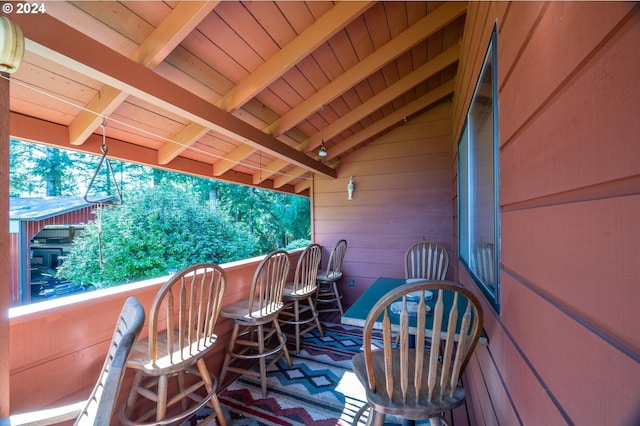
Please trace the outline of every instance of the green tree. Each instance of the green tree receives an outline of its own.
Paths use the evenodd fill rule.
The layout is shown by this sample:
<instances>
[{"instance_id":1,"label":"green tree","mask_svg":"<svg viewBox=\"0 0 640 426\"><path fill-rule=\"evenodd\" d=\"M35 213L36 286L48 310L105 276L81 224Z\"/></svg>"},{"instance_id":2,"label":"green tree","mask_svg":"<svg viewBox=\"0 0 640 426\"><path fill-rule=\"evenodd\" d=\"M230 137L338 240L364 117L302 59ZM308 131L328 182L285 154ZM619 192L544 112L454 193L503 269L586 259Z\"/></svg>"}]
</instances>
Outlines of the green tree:
<instances>
[{"instance_id":1,"label":"green tree","mask_svg":"<svg viewBox=\"0 0 640 426\"><path fill-rule=\"evenodd\" d=\"M164 275L172 268L180 269L194 263L205 262L221 263L256 255L254 240L242 224L234 224L221 212L210 208L197 197L191 189L180 185L165 183L158 187L149 188L129 196L127 202L121 206L98 209L96 220L87 226L81 237L77 238L72 251L58 271L58 275L73 281L111 286L127 282Z\"/></svg>"},{"instance_id":2,"label":"green tree","mask_svg":"<svg viewBox=\"0 0 640 426\"><path fill-rule=\"evenodd\" d=\"M87 195L90 200L116 194L113 182L117 182L124 201L123 206L96 210L97 221L87 226L84 238L78 241L76 247L61 271L64 276L75 281L101 283L110 285L164 274L169 267L181 268L197 261L211 261L219 263L269 252L281 248L297 248L308 244L310 237L310 199L298 196L111 160L111 170L104 161L99 168L100 157L46 147L42 145L11 140L10 153L11 157L10 182L12 196L41 196L45 195L84 196L91 179L96 174L91 190Z\"/></svg>"}]
</instances>

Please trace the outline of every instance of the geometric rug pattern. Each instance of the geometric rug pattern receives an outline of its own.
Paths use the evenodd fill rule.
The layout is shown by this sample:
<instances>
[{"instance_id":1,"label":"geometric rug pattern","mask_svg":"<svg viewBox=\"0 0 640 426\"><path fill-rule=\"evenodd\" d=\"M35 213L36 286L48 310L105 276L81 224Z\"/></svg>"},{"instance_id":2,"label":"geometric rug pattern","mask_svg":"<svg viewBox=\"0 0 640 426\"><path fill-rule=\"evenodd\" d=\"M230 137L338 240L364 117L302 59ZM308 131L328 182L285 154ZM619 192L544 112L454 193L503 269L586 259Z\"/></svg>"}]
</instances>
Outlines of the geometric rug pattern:
<instances>
[{"instance_id":1,"label":"geometric rug pattern","mask_svg":"<svg viewBox=\"0 0 640 426\"><path fill-rule=\"evenodd\" d=\"M362 328L337 324L323 323L324 338L315 329L303 337L301 352L297 356L291 351L292 367L288 367L285 360L281 359L267 374L267 383L268 393L266 398L262 398L259 378L244 375L240 377L218 395L228 425L245 426L275 425L318 426L351 425L354 415L365 402L364 389L351 370L351 357L360 351L362 343ZM194 424L211 413L207 408L197 414Z\"/></svg>"},{"instance_id":2,"label":"geometric rug pattern","mask_svg":"<svg viewBox=\"0 0 640 426\"><path fill-rule=\"evenodd\" d=\"M288 367L284 359L280 359L276 365L267 373L267 397L262 398L260 379L243 374L218 395L227 424L233 426L344 426L352 424L354 416L364 404L366 399L364 389L351 369L351 359L362 348L362 328L330 323L322 323L325 336L321 337L316 329L304 336L301 346L301 352L297 356L290 350L292 367ZM211 408L205 407L194 418L180 426L194 426L212 413ZM402 421L388 416L384 425L398 425ZM360 418L359 425L366 425L367 412ZM429 421L417 421L416 425L426 425ZM374 343L381 340L374 334ZM453 421L447 419L452 426Z\"/></svg>"}]
</instances>

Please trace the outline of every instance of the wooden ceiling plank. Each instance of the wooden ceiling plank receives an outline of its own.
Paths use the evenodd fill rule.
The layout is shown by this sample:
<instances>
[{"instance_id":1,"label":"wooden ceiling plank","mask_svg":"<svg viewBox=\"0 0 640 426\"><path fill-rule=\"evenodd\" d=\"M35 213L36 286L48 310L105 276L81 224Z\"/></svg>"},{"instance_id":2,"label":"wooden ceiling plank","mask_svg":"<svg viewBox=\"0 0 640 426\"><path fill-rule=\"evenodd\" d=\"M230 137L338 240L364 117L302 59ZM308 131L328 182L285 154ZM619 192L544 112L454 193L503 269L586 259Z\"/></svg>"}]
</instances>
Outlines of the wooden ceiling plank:
<instances>
[{"instance_id":1,"label":"wooden ceiling plank","mask_svg":"<svg viewBox=\"0 0 640 426\"><path fill-rule=\"evenodd\" d=\"M310 5L306 2L298 1L286 1L284 2L278 2L277 6L287 21L290 27L294 30L296 34L300 34L310 25L315 21L314 15L309 8ZM328 5L330 9L333 5ZM318 15L322 17L322 14Z\"/></svg>"},{"instance_id":2,"label":"wooden ceiling plank","mask_svg":"<svg viewBox=\"0 0 640 426\"><path fill-rule=\"evenodd\" d=\"M332 138L370 114L417 85L454 63L459 59L461 47L458 43L440 55L425 64L404 78L400 80L375 96L349 112L330 124L320 132L317 133L301 144L300 149L307 151L313 150L319 146L323 137L327 140Z\"/></svg>"},{"instance_id":3,"label":"wooden ceiling plank","mask_svg":"<svg viewBox=\"0 0 640 426\"><path fill-rule=\"evenodd\" d=\"M270 92L272 98L277 98L279 102L286 106L284 110L287 111L291 109L292 105L298 104L304 100L304 96L294 90L293 86L285 79L280 78L275 81L266 89L261 92L256 98L259 99L265 99ZM283 108L270 104L276 112L282 113Z\"/></svg>"},{"instance_id":4,"label":"wooden ceiling plank","mask_svg":"<svg viewBox=\"0 0 640 426\"><path fill-rule=\"evenodd\" d=\"M229 82L226 78L203 62L203 61L181 46L179 46L160 64L154 70L154 71L171 81L198 95L202 98L212 103L216 102L228 88L233 87L233 83Z\"/></svg>"},{"instance_id":5,"label":"wooden ceiling plank","mask_svg":"<svg viewBox=\"0 0 640 426\"><path fill-rule=\"evenodd\" d=\"M350 47L356 57L356 62L372 54L375 50L370 36L369 35L367 26L364 17L361 17L353 21L345 30L346 35L351 45ZM332 49L337 46L332 45ZM342 54L345 52L339 52ZM340 58L341 62L342 58Z\"/></svg>"},{"instance_id":6,"label":"wooden ceiling plank","mask_svg":"<svg viewBox=\"0 0 640 426\"><path fill-rule=\"evenodd\" d=\"M346 70L356 65L359 61L360 55L356 52L354 44L357 45L358 41L353 41L346 31L341 31L328 41L328 45L332 53L335 57L339 65L339 69ZM362 21L362 18L356 20L346 28L349 30ZM368 37L364 36L358 37L363 40L362 44L366 44L368 41ZM374 50L371 47L371 52ZM362 55L363 57L367 55Z\"/></svg>"},{"instance_id":7,"label":"wooden ceiling plank","mask_svg":"<svg viewBox=\"0 0 640 426\"><path fill-rule=\"evenodd\" d=\"M217 34L209 30L217 27L220 17L215 13L211 13L199 26L197 30L193 31L180 45L185 49L199 61L207 67L211 69L211 73L219 74L220 77L214 81L204 80L207 84L220 93L223 94L232 88L244 77L249 74L243 66L229 56L230 55L214 42L212 38ZM218 79L220 80L221 86L216 85ZM175 53L172 53L169 58L173 57ZM190 59L186 57L187 63ZM201 78L196 75L196 78Z\"/></svg>"},{"instance_id":8,"label":"wooden ceiling plank","mask_svg":"<svg viewBox=\"0 0 640 426\"><path fill-rule=\"evenodd\" d=\"M96 17L86 12L83 7L91 2L79 2L73 3L65 1L46 2L46 13L51 16L63 22L72 24L76 30L97 40L101 40L103 44L109 45L113 49L123 54L128 55L132 54L139 45L134 40L126 35L114 30L114 28Z\"/></svg>"},{"instance_id":9,"label":"wooden ceiling plank","mask_svg":"<svg viewBox=\"0 0 640 426\"><path fill-rule=\"evenodd\" d=\"M79 8L89 15L108 25L114 34L121 34L139 44L153 31L153 25L130 9L123 2L117 1L78 1L73 3L75 7ZM121 52L120 53L128 56L130 53Z\"/></svg>"},{"instance_id":10,"label":"wooden ceiling plank","mask_svg":"<svg viewBox=\"0 0 640 426\"><path fill-rule=\"evenodd\" d=\"M371 2L343 2L338 4L323 15L298 36L259 67L250 75L246 77L234 88L216 102L216 105L228 111L235 111L273 82L284 73L301 61L319 46L329 39L350 22L362 13L374 3ZM247 150L241 146L232 151L229 155L233 157L242 157Z\"/></svg>"},{"instance_id":11,"label":"wooden ceiling plank","mask_svg":"<svg viewBox=\"0 0 640 426\"><path fill-rule=\"evenodd\" d=\"M326 74L322 72L322 70L312 55L310 55L299 62L296 66L297 70L308 79L309 83L317 90L329 83L330 80L327 78Z\"/></svg>"},{"instance_id":12,"label":"wooden ceiling plank","mask_svg":"<svg viewBox=\"0 0 640 426\"><path fill-rule=\"evenodd\" d=\"M241 3L247 11L247 17L232 24L233 27L242 26L237 31L245 31L245 39L249 40L253 48L259 52L263 52L257 47L261 41L256 41L256 33L246 32L247 25L244 23L250 20L256 22L256 26L260 27L259 31L263 33L265 39L268 39L269 43L273 43L274 50L266 54L261 54L262 58L266 60L287 44L299 34L294 31L287 18L283 14L276 2L266 1L252 1ZM234 7L236 10L240 8Z\"/></svg>"},{"instance_id":13,"label":"wooden ceiling plank","mask_svg":"<svg viewBox=\"0 0 640 426\"><path fill-rule=\"evenodd\" d=\"M307 76L302 73L299 68L293 67L281 76L281 80L287 83L295 92L297 94L304 99L305 98L313 94L317 90L309 80ZM292 107L291 103L287 112Z\"/></svg>"},{"instance_id":14,"label":"wooden ceiling plank","mask_svg":"<svg viewBox=\"0 0 640 426\"><path fill-rule=\"evenodd\" d=\"M460 16L466 12L467 3L459 2L448 2L439 7L370 55L363 59L355 66L345 72L305 101L267 127L267 133L279 135L290 129L315 112L324 104L329 102L353 86L355 82L360 81L392 60Z\"/></svg>"},{"instance_id":15,"label":"wooden ceiling plank","mask_svg":"<svg viewBox=\"0 0 640 426\"><path fill-rule=\"evenodd\" d=\"M407 9L408 5L407 2L385 2L384 4L387 16L388 16L388 25L391 38L395 37L411 25L408 19L409 14ZM426 12L423 12L421 15L416 12L414 16L417 17L425 16Z\"/></svg>"},{"instance_id":16,"label":"wooden ceiling plank","mask_svg":"<svg viewBox=\"0 0 640 426\"><path fill-rule=\"evenodd\" d=\"M397 123L401 122L404 118L412 115L445 97L453 93L455 86L455 80L450 80L427 94L382 119L377 121L360 132L331 149L328 153L324 160L330 160L355 147L366 140Z\"/></svg>"},{"instance_id":17,"label":"wooden ceiling plank","mask_svg":"<svg viewBox=\"0 0 640 426\"><path fill-rule=\"evenodd\" d=\"M212 105L201 98L137 63L125 57L46 14L23 17L16 15L14 21L21 26L25 35L25 45L26 49L51 60L65 64L69 67L157 106L223 134L253 146L277 157L288 159L297 166L332 177L336 177L336 171L240 120L227 112ZM74 40L74 44L67 41Z\"/></svg>"},{"instance_id":18,"label":"wooden ceiling plank","mask_svg":"<svg viewBox=\"0 0 640 426\"><path fill-rule=\"evenodd\" d=\"M378 2L374 8L372 8L363 16L367 27L366 33L370 37L374 50L379 49L391 40L391 35L389 29L388 17L386 11L386 2Z\"/></svg>"},{"instance_id":19,"label":"wooden ceiling plank","mask_svg":"<svg viewBox=\"0 0 640 426\"><path fill-rule=\"evenodd\" d=\"M184 2L178 4L162 23L157 27L134 53L131 59L145 66L153 68L159 63L176 47L215 6L217 2ZM102 118L111 114L124 100L128 95L112 87L104 86L93 98L88 105L86 110L82 111L70 125L70 145L81 145L103 120Z\"/></svg>"},{"instance_id":20,"label":"wooden ceiling plank","mask_svg":"<svg viewBox=\"0 0 640 426\"><path fill-rule=\"evenodd\" d=\"M242 3L223 1L220 6L216 8L216 13L229 27L233 29L242 40L255 51L260 58L262 62L277 52L281 48L268 31L272 27L278 27L278 31L283 31L288 34L290 39L295 38L295 33L289 29L288 31L281 29L282 25L282 16L279 21L272 21L271 15L274 15L265 11L256 15L251 12L251 5L254 3ZM269 23L266 27L260 20L265 15L270 15L266 18ZM271 5L271 9L277 9L273 3L263 3ZM233 49L230 54L233 55Z\"/></svg>"},{"instance_id":21,"label":"wooden ceiling plank","mask_svg":"<svg viewBox=\"0 0 640 426\"><path fill-rule=\"evenodd\" d=\"M252 74L246 77L233 89L220 99L217 105L228 111L233 111L240 107L271 83L287 70L296 65L302 59L331 37L373 4L372 2L340 2L316 21L303 32L255 70Z\"/></svg>"}]
</instances>

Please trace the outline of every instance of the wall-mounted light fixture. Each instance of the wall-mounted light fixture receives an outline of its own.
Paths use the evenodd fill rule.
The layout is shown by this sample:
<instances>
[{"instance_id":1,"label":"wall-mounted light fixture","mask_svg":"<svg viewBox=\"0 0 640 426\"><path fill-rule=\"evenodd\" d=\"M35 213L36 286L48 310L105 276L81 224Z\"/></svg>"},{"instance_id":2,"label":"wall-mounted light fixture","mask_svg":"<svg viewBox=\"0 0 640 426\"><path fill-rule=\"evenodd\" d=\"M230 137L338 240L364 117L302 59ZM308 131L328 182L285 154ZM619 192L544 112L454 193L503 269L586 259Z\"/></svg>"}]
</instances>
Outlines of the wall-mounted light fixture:
<instances>
[{"instance_id":1,"label":"wall-mounted light fixture","mask_svg":"<svg viewBox=\"0 0 640 426\"><path fill-rule=\"evenodd\" d=\"M353 181L353 177L351 176L347 185L348 196L348 200L352 200L353 198L353 194L354 188L355 186Z\"/></svg>"}]
</instances>

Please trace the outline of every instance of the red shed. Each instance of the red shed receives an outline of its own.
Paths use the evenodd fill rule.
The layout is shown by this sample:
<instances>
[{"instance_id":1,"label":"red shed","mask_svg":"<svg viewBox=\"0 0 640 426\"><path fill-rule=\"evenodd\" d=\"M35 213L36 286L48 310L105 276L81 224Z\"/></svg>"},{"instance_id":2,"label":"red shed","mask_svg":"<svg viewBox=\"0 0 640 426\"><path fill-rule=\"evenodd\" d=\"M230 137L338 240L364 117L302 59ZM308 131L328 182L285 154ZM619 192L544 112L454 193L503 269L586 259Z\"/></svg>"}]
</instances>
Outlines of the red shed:
<instances>
[{"instance_id":1,"label":"red shed","mask_svg":"<svg viewBox=\"0 0 640 426\"><path fill-rule=\"evenodd\" d=\"M49 239L56 239L68 244L78 229L78 225L84 224L93 219L93 205L87 202L81 197L48 197L44 198L10 198L10 301L12 307L32 302L30 291L30 257L31 245L35 237L40 235Z\"/></svg>"}]
</instances>

